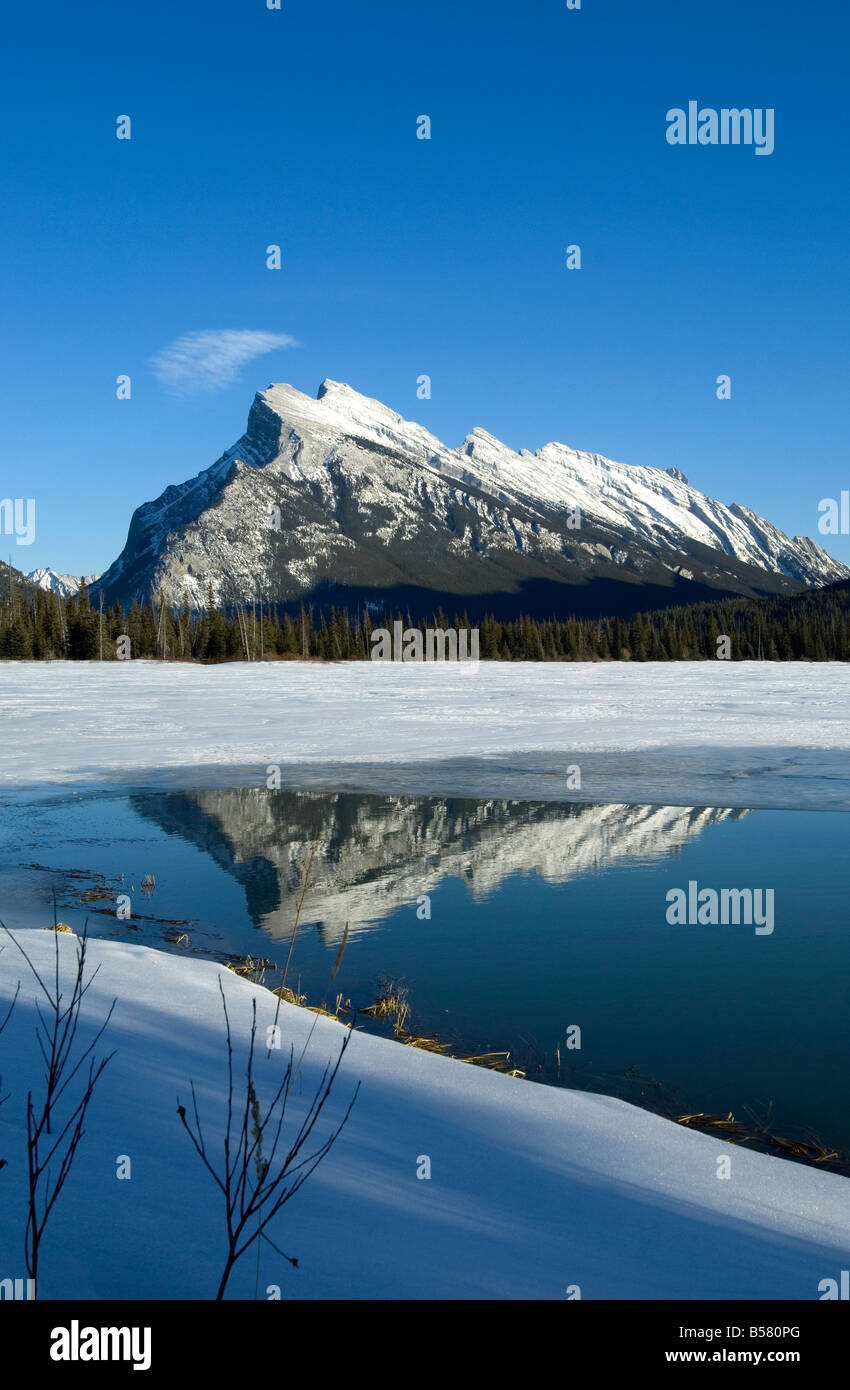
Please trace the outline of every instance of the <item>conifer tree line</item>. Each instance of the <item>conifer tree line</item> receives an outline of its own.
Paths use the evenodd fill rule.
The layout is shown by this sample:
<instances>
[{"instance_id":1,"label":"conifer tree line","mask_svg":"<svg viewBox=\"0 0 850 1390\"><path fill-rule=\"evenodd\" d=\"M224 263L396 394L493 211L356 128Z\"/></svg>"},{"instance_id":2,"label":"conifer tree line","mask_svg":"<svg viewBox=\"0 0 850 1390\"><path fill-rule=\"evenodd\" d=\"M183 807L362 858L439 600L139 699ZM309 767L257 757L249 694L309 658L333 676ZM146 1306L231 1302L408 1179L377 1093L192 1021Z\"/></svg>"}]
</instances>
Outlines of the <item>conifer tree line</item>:
<instances>
[{"instance_id":1,"label":"conifer tree line","mask_svg":"<svg viewBox=\"0 0 850 1390\"><path fill-rule=\"evenodd\" d=\"M84 581L75 596L64 597L38 589L29 591L9 580L0 596L0 658L18 660L117 660L120 637L128 637L130 658L213 662L302 658L337 661L370 659L372 629L401 621L405 628L478 628L480 659L510 661L669 661L717 658L726 636L730 660L850 660L850 585L848 581L788 598L724 599L621 617L535 619L527 616L504 621L489 615L472 625L466 613L449 617L439 608L429 620L411 621L409 613L376 614L365 608L358 612L305 605L292 615L267 604L239 604L224 610L215 603L210 589L202 610L173 609L161 595L145 606L134 602L126 614L118 603L106 609L92 605Z\"/></svg>"}]
</instances>

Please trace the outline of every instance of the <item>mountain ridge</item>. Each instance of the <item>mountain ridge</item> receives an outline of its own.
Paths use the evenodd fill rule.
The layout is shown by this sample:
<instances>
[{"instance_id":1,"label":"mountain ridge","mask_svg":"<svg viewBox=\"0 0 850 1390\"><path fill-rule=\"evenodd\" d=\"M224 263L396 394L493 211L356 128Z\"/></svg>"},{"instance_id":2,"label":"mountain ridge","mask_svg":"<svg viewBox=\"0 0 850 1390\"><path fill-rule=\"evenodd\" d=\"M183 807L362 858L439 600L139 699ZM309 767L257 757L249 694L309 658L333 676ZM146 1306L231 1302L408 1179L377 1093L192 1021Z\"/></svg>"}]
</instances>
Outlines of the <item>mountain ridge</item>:
<instances>
[{"instance_id":1,"label":"mountain ridge","mask_svg":"<svg viewBox=\"0 0 850 1390\"><path fill-rule=\"evenodd\" d=\"M226 605L263 600L289 606L305 602L361 604L432 611L439 603L520 611L604 611L695 601L717 591L733 594L790 593L850 576L850 570L806 537L790 537L738 502L726 506L691 486L681 469L626 465L554 441L533 452L508 448L482 427L473 428L458 448L450 448L425 428L343 383L325 379L314 399L284 383L255 394L244 435L208 468L135 510L124 550L91 589L109 602L145 601L158 590L172 603L203 607L210 586L217 602Z\"/></svg>"},{"instance_id":2,"label":"mountain ridge","mask_svg":"<svg viewBox=\"0 0 850 1390\"><path fill-rule=\"evenodd\" d=\"M26 573L26 578L37 587L47 592L55 592L62 598L75 595L79 592L80 577L63 572L57 571L49 567L40 567ZM90 574L83 577L85 583L89 587L100 578L100 574Z\"/></svg>"}]
</instances>

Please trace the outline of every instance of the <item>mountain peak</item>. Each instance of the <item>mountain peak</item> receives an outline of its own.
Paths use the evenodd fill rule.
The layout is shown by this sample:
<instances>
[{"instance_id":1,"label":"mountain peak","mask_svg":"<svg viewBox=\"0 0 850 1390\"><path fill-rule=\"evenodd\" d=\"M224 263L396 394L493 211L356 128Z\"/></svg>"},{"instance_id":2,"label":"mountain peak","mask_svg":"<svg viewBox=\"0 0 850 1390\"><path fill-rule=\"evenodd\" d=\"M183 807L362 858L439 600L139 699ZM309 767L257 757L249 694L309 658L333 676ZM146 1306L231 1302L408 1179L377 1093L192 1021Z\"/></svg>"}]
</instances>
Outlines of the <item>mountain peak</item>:
<instances>
[{"instance_id":1,"label":"mountain peak","mask_svg":"<svg viewBox=\"0 0 850 1390\"><path fill-rule=\"evenodd\" d=\"M513 452L508 446L484 429L480 427L475 427L464 440L460 452L468 457L489 465L502 461Z\"/></svg>"},{"instance_id":2,"label":"mountain peak","mask_svg":"<svg viewBox=\"0 0 850 1390\"><path fill-rule=\"evenodd\" d=\"M330 378L325 378L319 386L316 399L321 400L328 396L339 399L346 398L355 398L359 400L367 400L367 398L346 383L336 381Z\"/></svg>"},{"instance_id":3,"label":"mountain peak","mask_svg":"<svg viewBox=\"0 0 850 1390\"><path fill-rule=\"evenodd\" d=\"M359 423L367 425L404 425L409 429L419 428L407 424L402 417L378 400L362 394L346 383L326 378L319 387L315 398L286 383L272 384L258 397L286 422L292 417L295 424L298 419L346 426Z\"/></svg>"},{"instance_id":4,"label":"mountain peak","mask_svg":"<svg viewBox=\"0 0 850 1390\"><path fill-rule=\"evenodd\" d=\"M80 577L56 571L48 567L40 567L29 572L26 577L39 588L47 592L57 593L61 597L74 596L79 590ZM84 581L88 587L101 578L100 574L92 574L84 577Z\"/></svg>"}]
</instances>

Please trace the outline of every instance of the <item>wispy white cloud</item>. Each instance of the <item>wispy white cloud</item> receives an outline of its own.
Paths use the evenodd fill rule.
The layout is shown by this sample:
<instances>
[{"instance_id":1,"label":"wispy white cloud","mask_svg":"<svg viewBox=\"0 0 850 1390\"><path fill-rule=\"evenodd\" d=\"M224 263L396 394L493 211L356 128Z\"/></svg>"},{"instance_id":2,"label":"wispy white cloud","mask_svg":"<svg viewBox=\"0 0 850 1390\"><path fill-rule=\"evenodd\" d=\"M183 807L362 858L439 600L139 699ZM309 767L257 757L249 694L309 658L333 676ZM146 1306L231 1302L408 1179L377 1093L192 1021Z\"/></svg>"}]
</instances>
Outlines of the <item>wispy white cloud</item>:
<instances>
[{"instance_id":1,"label":"wispy white cloud","mask_svg":"<svg viewBox=\"0 0 850 1390\"><path fill-rule=\"evenodd\" d=\"M150 366L155 376L168 390L181 394L193 392L209 392L223 389L235 381L241 368L255 358L276 350L300 346L290 335L254 330L204 330L187 333L166 346L151 359Z\"/></svg>"}]
</instances>

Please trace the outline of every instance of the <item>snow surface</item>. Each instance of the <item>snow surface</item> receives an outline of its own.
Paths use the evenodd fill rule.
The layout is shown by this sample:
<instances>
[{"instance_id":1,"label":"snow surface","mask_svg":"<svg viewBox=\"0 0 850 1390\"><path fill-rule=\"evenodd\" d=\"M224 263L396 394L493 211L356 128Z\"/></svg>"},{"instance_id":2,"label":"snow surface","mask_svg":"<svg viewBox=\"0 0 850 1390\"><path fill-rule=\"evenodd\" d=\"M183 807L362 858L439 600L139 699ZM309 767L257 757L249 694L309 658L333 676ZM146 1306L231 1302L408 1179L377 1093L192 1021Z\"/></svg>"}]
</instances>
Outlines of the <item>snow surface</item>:
<instances>
[{"instance_id":1,"label":"snow surface","mask_svg":"<svg viewBox=\"0 0 850 1390\"><path fill-rule=\"evenodd\" d=\"M850 806L850 672L845 664L705 663L638 664L260 663L211 667L134 663L0 663L0 787L108 780L143 786L266 785L267 767L279 764L283 786L697 806L843 808ZM581 767L581 790L567 787L567 767Z\"/></svg>"},{"instance_id":2,"label":"snow surface","mask_svg":"<svg viewBox=\"0 0 850 1390\"><path fill-rule=\"evenodd\" d=\"M532 1084L356 1032L332 1093L328 1120L338 1122L358 1080L363 1083L348 1126L328 1157L277 1219L271 1238L300 1263L296 1271L264 1246L259 1271L259 1298L275 1283L284 1298L565 1298L567 1286L579 1284L583 1298L817 1299L820 1280L838 1277L850 1245L850 1184L843 1178L699 1135L619 1100ZM89 965L101 967L85 999L81 1040L86 1043L115 998L118 1003L100 1052L118 1049L97 1088L80 1151L44 1238L40 1296L50 1298L212 1298L221 1268L223 1217L218 1193L179 1125L175 1107L194 1079L208 1147L217 1157L226 1093L219 977L227 996L239 1064L256 998L260 1033L274 1020L275 997L216 965L120 943L92 940ZM0 1044L0 1062L9 1102L0 1109L0 1153L10 1164L0 1175L0 1277L22 1277L26 1179L23 1131L27 1087L38 1088L41 1064L35 1041L34 983L16 948L9 941L0 953L0 1016L20 979L21 995ZM281 1009L283 1048L256 1060L261 1100L278 1083L291 1043L298 1058L313 1029L291 1107L298 1117L343 1038L341 1025L285 1004ZM51 971L57 939L63 972L75 964L75 937L31 930L17 935L43 975ZM229 1296L254 1298L256 1267L253 1251L236 1271ZM119 1154L132 1160L131 1180L115 1177ZM716 1159L731 1156L731 1178L718 1180ZM431 1180L415 1177L422 1155L431 1158Z\"/></svg>"}]
</instances>

